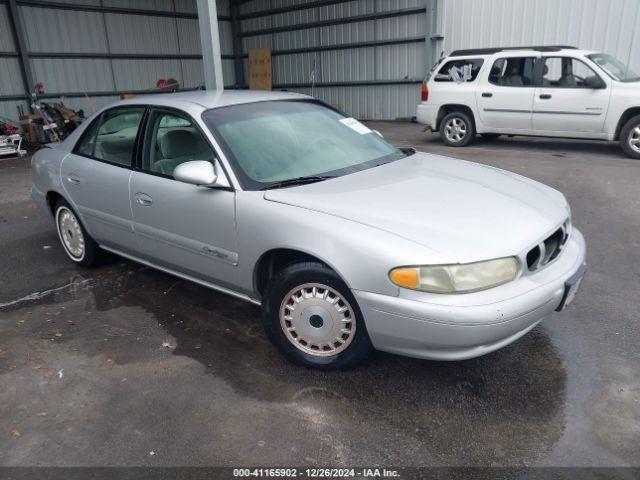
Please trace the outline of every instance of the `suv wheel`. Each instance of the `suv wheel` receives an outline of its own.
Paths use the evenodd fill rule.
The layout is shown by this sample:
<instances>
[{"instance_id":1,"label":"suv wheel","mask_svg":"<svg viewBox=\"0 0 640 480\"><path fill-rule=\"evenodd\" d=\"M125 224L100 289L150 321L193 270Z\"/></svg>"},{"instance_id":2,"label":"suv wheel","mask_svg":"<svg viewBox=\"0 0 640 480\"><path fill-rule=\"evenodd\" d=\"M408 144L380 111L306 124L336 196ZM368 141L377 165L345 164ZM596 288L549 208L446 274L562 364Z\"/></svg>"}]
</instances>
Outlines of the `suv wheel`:
<instances>
[{"instance_id":1,"label":"suv wheel","mask_svg":"<svg viewBox=\"0 0 640 480\"><path fill-rule=\"evenodd\" d=\"M62 245L68 257L75 263L84 267L90 267L98 264L102 252L97 244L85 230L76 214L71 207L66 201L61 199L56 204L54 208L54 213L57 232Z\"/></svg>"},{"instance_id":2,"label":"suv wheel","mask_svg":"<svg viewBox=\"0 0 640 480\"><path fill-rule=\"evenodd\" d=\"M475 137L475 127L472 119L465 112L452 112L444 117L440 125L440 134L441 138L446 145L454 147L463 147L469 145Z\"/></svg>"},{"instance_id":3,"label":"suv wheel","mask_svg":"<svg viewBox=\"0 0 640 480\"><path fill-rule=\"evenodd\" d=\"M354 367L366 359L373 349L359 308L350 290L336 273L321 263L305 262L290 265L281 270L271 281L263 298L263 322L266 333L270 340L285 357L296 364L326 370L344 370Z\"/></svg>"},{"instance_id":4,"label":"suv wheel","mask_svg":"<svg viewBox=\"0 0 640 480\"><path fill-rule=\"evenodd\" d=\"M622 148L626 155L632 158L640 159L640 115L639 115L632 118L626 123L621 131L620 137L620 141Z\"/></svg>"}]
</instances>

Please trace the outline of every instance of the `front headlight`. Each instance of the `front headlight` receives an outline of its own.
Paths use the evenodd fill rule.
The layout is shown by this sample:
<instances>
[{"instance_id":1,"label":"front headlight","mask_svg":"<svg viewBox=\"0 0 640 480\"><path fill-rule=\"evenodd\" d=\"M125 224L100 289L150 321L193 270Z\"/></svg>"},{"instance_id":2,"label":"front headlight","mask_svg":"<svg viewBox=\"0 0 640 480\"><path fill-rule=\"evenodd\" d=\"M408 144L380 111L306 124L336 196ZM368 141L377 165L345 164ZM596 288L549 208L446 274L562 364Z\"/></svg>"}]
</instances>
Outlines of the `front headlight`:
<instances>
[{"instance_id":1,"label":"front headlight","mask_svg":"<svg viewBox=\"0 0 640 480\"><path fill-rule=\"evenodd\" d=\"M468 264L437 265L429 266L402 267L394 269L389 273L390 280L395 284L401 287L433 293L449 294L468 293L492 288L514 280L518 274L519 262L515 257L498 259Z\"/></svg>"}]
</instances>

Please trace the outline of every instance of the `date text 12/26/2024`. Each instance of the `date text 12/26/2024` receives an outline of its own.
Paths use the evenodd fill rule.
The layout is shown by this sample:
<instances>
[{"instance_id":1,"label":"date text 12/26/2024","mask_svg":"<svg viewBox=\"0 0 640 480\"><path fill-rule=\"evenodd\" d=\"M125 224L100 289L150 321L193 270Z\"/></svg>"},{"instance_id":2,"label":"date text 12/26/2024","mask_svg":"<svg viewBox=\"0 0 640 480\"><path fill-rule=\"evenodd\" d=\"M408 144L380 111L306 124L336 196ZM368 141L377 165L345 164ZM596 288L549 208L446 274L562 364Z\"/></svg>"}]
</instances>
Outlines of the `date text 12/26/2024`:
<instances>
[{"instance_id":1,"label":"date text 12/26/2024","mask_svg":"<svg viewBox=\"0 0 640 480\"><path fill-rule=\"evenodd\" d=\"M236 478L398 478L400 475L397 470L381 468L307 468L303 469L293 468L239 468L233 470L233 477Z\"/></svg>"}]
</instances>

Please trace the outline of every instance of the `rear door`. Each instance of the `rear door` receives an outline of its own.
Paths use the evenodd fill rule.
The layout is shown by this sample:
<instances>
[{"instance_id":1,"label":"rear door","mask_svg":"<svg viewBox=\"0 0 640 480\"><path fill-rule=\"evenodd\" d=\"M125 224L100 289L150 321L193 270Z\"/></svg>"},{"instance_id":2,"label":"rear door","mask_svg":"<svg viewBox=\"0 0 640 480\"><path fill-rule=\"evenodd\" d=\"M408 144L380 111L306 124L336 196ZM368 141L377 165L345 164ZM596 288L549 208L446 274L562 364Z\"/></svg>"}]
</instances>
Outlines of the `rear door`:
<instances>
[{"instance_id":1,"label":"rear door","mask_svg":"<svg viewBox=\"0 0 640 480\"><path fill-rule=\"evenodd\" d=\"M480 118L485 126L499 131L504 130L516 130L529 131L532 127L532 109L535 90L534 72L537 55L521 55L506 53L496 58L490 66L484 70L482 80L476 92L476 99L478 106Z\"/></svg>"},{"instance_id":2,"label":"rear door","mask_svg":"<svg viewBox=\"0 0 640 480\"><path fill-rule=\"evenodd\" d=\"M157 107L150 110L144 137L142 160L139 170L133 172L131 180L131 206L135 223L135 229L143 257L158 265L223 286L233 286L237 275L237 234L235 226L235 193L232 188L222 189L192 185L175 180L172 175L175 168L182 163L194 160L214 161L216 153L195 121L185 113L177 110Z\"/></svg>"},{"instance_id":3,"label":"rear door","mask_svg":"<svg viewBox=\"0 0 640 480\"><path fill-rule=\"evenodd\" d=\"M61 179L68 197L91 235L98 243L122 251L132 253L137 250L136 238L133 229L133 222L129 198L129 182L132 170L133 159L141 123L145 112L145 106L115 107L106 111L93 121L81 137L71 154L64 159L61 166Z\"/></svg>"},{"instance_id":4,"label":"rear door","mask_svg":"<svg viewBox=\"0 0 640 480\"><path fill-rule=\"evenodd\" d=\"M536 89L533 107L533 128L538 132L561 134L599 134L603 132L605 120L611 94L611 87L608 81L603 78L584 62L576 58L565 56L546 56L541 59L542 65L542 79L540 87Z\"/></svg>"}]
</instances>

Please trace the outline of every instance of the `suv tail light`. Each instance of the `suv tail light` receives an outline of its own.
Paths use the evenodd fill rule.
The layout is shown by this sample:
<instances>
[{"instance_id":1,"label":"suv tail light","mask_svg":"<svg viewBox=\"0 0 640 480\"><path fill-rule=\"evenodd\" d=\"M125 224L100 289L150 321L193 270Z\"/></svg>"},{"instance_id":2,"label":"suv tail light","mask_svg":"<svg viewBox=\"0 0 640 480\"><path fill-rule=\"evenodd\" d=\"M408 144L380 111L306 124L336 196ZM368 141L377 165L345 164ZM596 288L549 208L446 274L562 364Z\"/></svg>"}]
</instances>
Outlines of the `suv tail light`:
<instances>
[{"instance_id":1,"label":"suv tail light","mask_svg":"<svg viewBox=\"0 0 640 480\"><path fill-rule=\"evenodd\" d=\"M424 82L422 83L421 92L421 101L423 102L427 102L429 97L429 91L426 82Z\"/></svg>"}]
</instances>

